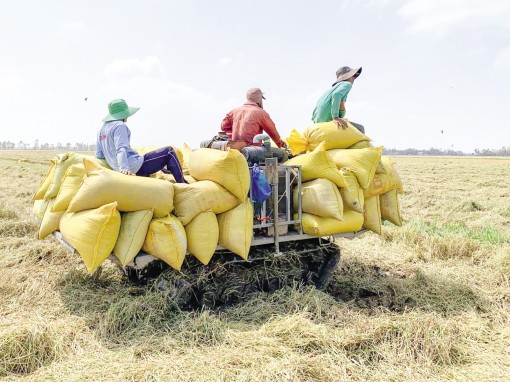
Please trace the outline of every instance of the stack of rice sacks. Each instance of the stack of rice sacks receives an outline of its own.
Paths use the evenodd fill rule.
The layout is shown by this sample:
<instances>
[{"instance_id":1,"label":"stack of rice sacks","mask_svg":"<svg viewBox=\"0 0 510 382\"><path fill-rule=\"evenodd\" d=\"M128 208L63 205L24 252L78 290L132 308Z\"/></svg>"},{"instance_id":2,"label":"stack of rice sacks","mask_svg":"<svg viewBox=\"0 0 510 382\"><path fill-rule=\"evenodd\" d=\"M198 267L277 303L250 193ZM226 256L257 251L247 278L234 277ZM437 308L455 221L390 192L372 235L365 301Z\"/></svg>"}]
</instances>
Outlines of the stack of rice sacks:
<instances>
[{"instance_id":1,"label":"stack of rice sacks","mask_svg":"<svg viewBox=\"0 0 510 382\"><path fill-rule=\"evenodd\" d=\"M294 129L287 140L292 153L296 156L284 164L302 165L302 222L304 233L316 236L322 236L355 231L365 228L381 235L381 220L386 220L398 226L402 225L398 196L403 193L402 183L391 159L381 155L384 147L373 147L369 138L349 123L346 129L339 128L335 122L312 124L301 134ZM297 192L294 192L294 208L297 209Z\"/></svg>"},{"instance_id":2,"label":"stack of rice sacks","mask_svg":"<svg viewBox=\"0 0 510 382\"><path fill-rule=\"evenodd\" d=\"M40 222L38 239L43 239L54 231L60 231L64 239L77 250L89 272L94 272L112 252L123 266L127 264L142 250L164 261L175 269L180 270L187 252L192 254L205 264L209 262L214 253L218 243L247 260L253 233L253 209L247 197L250 185L250 177L247 161L237 149L225 152L209 149L199 149L187 155L186 172L192 175L186 177L191 184L174 184L161 175L150 178L123 175L108 168L107 163L90 156L73 153L60 154L52 160L46 176L40 185L34 197L34 213ZM183 158L181 151L174 148L178 154L179 160Z\"/></svg>"}]
</instances>

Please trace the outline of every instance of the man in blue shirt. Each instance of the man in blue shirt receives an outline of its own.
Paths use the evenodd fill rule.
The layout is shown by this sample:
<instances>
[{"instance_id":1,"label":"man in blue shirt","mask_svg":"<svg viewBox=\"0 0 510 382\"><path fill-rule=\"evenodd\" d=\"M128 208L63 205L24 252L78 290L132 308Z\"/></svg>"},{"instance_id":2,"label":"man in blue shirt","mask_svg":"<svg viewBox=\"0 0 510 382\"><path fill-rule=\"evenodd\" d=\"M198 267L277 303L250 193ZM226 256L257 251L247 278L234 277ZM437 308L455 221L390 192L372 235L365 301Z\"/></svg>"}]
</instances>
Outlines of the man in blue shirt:
<instances>
[{"instance_id":1,"label":"man in blue shirt","mask_svg":"<svg viewBox=\"0 0 510 382\"><path fill-rule=\"evenodd\" d=\"M147 176L160 170L168 175L170 172L178 183L187 183L183 175L181 166L173 148L169 147L165 147L149 152L142 156L130 147L130 139L131 133L126 124L128 118L139 110L139 108L133 107L128 107L127 103L122 99L115 99L108 104L109 113L103 120L104 123L97 135L96 152L96 157L105 160L112 169L127 175Z\"/></svg>"},{"instance_id":2,"label":"man in blue shirt","mask_svg":"<svg viewBox=\"0 0 510 382\"><path fill-rule=\"evenodd\" d=\"M346 115L345 102L355 80L361 73L362 69L361 67L353 69L347 66L345 66L338 69L336 73L337 78L330 89L325 92L318 101L316 106L313 112L312 119L314 123L335 121L338 125L340 127L344 129L347 127L347 123L342 118ZM364 133L364 129L363 126L350 122L362 132Z\"/></svg>"}]
</instances>

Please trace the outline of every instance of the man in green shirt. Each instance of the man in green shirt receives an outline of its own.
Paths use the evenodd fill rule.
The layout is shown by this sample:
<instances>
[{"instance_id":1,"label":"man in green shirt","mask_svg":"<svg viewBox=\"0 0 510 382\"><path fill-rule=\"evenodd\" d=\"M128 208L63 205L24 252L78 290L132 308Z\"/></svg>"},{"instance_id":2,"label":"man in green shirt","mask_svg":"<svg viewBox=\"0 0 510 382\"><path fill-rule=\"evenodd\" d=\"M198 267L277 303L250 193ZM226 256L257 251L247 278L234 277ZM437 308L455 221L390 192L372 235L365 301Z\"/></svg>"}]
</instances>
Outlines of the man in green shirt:
<instances>
[{"instance_id":1,"label":"man in green shirt","mask_svg":"<svg viewBox=\"0 0 510 382\"><path fill-rule=\"evenodd\" d=\"M345 66L338 69L336 73L337 78L330 89L325 92L318 101L312 115L312 119L314 123L335 121L338 125L340 127L344 129L347 127L347 123L342 119L346 114L345 105L346 99L356 78L361 74L362 69L361 67L353 69L347 66ZM362 132L364 133L364 129L363 126L356 124L352 124Z\"/></svg>"}]
</instances>

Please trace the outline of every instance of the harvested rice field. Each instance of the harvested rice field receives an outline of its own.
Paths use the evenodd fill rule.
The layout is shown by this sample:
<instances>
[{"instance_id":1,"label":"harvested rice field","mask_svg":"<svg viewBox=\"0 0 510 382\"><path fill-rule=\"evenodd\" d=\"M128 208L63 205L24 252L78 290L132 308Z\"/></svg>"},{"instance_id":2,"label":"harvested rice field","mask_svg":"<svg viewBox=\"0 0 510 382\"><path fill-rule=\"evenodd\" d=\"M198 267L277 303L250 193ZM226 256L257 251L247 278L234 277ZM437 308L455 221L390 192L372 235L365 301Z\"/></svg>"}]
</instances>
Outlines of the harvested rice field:
<instances>
[{"instance_id":1,"label":"harvested rice field","mask_svg":"<svg viewBox=\"0 0 510 382\"><path fill-rule=\"evenodd\" d=\"M341 239L342 260L325 292L296 284L268 293L255 293L242 302L217 309L179 310L172 295L159 289L130 283L109 261L94 275L88 274L79 256L68 252L53 236L37 240L37 227L32 214L32 198L56 151L0 151L0 380L5 381L446 381L509 381L510 370L510 158L452 157L393 157L406 191L400 198L404 225L400 228L385 222L381 237L371 232L352 240Z\"/></svg>"}]
</instances>

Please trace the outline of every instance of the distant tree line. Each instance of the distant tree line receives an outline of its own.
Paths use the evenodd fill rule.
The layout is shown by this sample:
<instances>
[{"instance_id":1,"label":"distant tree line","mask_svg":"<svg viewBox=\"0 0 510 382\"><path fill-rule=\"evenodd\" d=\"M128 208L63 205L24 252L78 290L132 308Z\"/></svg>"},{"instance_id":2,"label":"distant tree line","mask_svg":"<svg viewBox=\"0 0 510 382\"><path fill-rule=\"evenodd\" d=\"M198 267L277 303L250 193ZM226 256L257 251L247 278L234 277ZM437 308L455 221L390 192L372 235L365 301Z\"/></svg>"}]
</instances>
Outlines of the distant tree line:
<instances>
[{"instance_id":1,"label":"distant tree line","mask_svg":"<svg viewBox=\"0 0 510 382\"><path fill-rule=\"evenodd\" d=\"M461 151L450 149L440 149L436 148L422 149L409 148L405 149L384 149L382 154L389 155L412 155L435 156L510 156L510 147L505 147L505 146L500 149L475 149L473 153L465 153ZM96 144L80 143L77 142L73 144L68 142L64 144L59 142L55 144L45 143L40 144L38 140L31 144L21 141L17 143L9 141L0 141L0 150L55 150L78 151L95 151L96 147Z\"/></svg>"},{"instance_id":2,"label":"distant tree line","mask_svg":"<svg viewBox=\"0 0 510 382\"><path fill-rule=\"evenodd\" d=\"M95 151L96 147L95 144L81 143L77 142L73 144L68 142L64 144L60 142L55 144L45 143L40 144L38 140L35 140L35 142L31 144L23 141L20 141L17 143L9 141L0 141L0 150L55 150L78 151Z\"/></svg>"},{"instance_id":3,"label":"distant tree line","mask_svg":"<svg viewBox=\"0 0 510 382\"><path fill-rule=\"evenodd\" d=\"M500 149L475 149L473 153L465 153L461 151L450 149L439 149L435 148L425 149L416 149L412 148L402 149L384 149L382 154L389 155L412 155L435 156L499 156L497 157L506 156L510 156L510 147L503 147Z\"/></svg>"}]
</instances>

